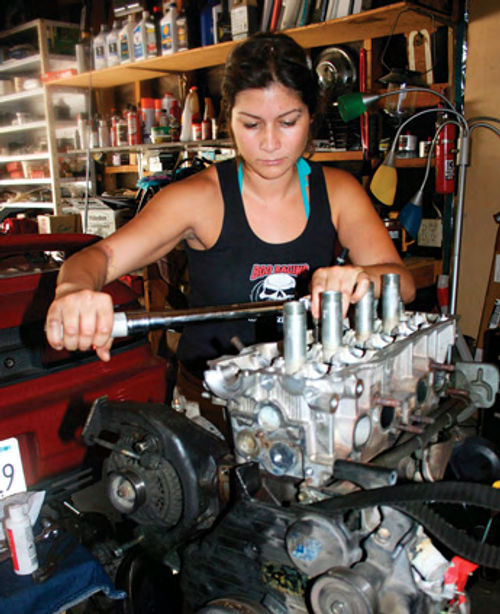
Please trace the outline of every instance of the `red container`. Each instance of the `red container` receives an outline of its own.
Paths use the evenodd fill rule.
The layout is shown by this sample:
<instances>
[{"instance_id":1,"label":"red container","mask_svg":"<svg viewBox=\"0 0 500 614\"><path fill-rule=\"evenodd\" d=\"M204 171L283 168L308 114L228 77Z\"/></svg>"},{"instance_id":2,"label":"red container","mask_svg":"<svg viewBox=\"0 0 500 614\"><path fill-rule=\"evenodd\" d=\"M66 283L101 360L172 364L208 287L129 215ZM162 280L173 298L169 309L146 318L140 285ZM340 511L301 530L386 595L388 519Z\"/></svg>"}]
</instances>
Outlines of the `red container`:
<instances>
[{"instance_id":1,"label":"red container","mask_svg":"<svg viewBox=\"0 0 500 614\"><path fill-rule=\"evenodd\" d=\"M145 337L116 340L113 346L112 359L107 363L98 360L93 352L57 352L48 346L43 330L45 315L53 296L58 266L47 262L47 252L53 250L74 251L98 239L88 235L64 234L58 235L6 235L0 241L0 291L2 298L0 306L0 441L14 436L18 439L27 485L32 486L46 479L80 467L88 450L78 438L86 416L94 400L104 395L112 399L145 402L164 402L166 391L167 362L154 355ZM117 310L138 309L137 296L130 287L120 282L114 282L105 288L112 296Z\"/></svg>"}]
</instances>

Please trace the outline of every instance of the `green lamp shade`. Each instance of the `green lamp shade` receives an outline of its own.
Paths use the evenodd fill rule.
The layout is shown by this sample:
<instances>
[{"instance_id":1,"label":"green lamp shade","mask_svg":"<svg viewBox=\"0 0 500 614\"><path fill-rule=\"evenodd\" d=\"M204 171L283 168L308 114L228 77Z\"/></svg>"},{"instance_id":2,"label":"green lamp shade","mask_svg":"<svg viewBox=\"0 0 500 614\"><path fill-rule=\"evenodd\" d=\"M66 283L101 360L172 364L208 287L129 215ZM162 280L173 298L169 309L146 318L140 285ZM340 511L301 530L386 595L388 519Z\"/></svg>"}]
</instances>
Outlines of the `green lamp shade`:
<instances>
[{"instance_id":1,"label":"green lamp shade","mask_svg":"<svg viewBox=\"0 0 500 614\"><path fill-rule=\"evenodd\" d=\"M341 96L337 99L337 103L340 116L343 121L347 122L361 116L367 109L367 107L363 99L363 94L360 92L351 92Z\"/></svg>"}]
</instances>

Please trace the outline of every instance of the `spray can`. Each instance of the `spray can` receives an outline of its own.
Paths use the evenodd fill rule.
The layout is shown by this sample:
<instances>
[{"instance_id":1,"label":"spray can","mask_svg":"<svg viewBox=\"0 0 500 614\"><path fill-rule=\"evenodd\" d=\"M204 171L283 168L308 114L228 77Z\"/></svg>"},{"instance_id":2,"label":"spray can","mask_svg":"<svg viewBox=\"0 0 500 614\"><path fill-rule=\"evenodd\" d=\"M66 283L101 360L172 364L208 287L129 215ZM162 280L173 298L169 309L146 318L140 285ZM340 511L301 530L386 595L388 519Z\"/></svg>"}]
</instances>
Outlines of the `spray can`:
<instances>
[{"instance_id":1,"label":"spray can","mask_svg":"<svg viewBox=\"0 0 500 614\"><path fill-rule=\"evenodd\" d=\"M119 34L120 30L118 21L114 21L113 26L111 30L107 35L106 40L107 64L108 67L115 66L120 63L119 44Z\"/></svg>"},{"instance_id":2,"label":"spray can","mask_svg":"<svg viewBox=\"0 0 500 614\"><path fill-rule=\"evenodd\" d=\"M162 99L160 98L155 98L154 101L154 125L158 127L162 109Z\"/></svg>"},{"instance_id":3,"label":"spray can","mask_svg":"<svg viewBox=\"0 0 500 614\"><path fill-rule=\"evenodd\" d=\"M125 146L129 144L128 139L128 123L126 119L122 117L120 117L117 122L116 126L117 142L117 147Z\"/></svg>"},{"instance_id":4,"label":"spray can","mask_svg":"<svg viewBox=\"0 0 500 614\"><path fill-rule=\"evenodd\" d=\"M169 115L169 119L170 135L172 136L172 140L176 142L180 140L181 122L181 112L178 100L174 98L171 103Z\"/></svg>"},{"instance_id":5,"label":"spray can","mask_svg":"<svg viewBox=\"0 0 500 614\"><path fill-rule=\"evenodd\" d=\"M128 145L136 145L140 143L140 135L138 131L138 116L137 111L135 106L131 106L127 113L128 140Z\"/></svg>"},{"instance_id":6,"label":"spray can","mask_svg":"<svg viewBox=\"0 0 500 614\"><path fill-rule=\"evenodd\" d=\"M9 548L11 553L14 572L19 575L27 575L33 573L38 567L38 562L33 533L28 513L25 506L21 504L11 504L6 507L7 515L4 522Z\"/></svg>"},{"instance_id":7,"label":"spray can","mask_svg":"<svg viewBox=\"0 0 500 614\"><path fill-rule=\"evenodd\" d=\"M118 128L117 128L120 117L117 113L115 109L112 109L111 120L110 138L110 142L112 147L118 147Z\"/></svg>"},{"instance_id":8,"label":"spray can","mask_svg":"<svg viewBox=\"0 0 500 614\"><path fill-rule=\"evenodd\" d=\"M166 7L164 16L160 22L160 29L161 51L162 55L172 54L178 50L177 23L177 10L175 2L170 2Z\"/></svg>"},{"instance_id":9,"label":"spray can","mask_svg":"<svg viewBox=\"0 0 500 614\"><path fill-rule=\"evenodd\" d=\"M141 98L141 112L143 128L144 143L149 143L150 141L151 130L154 125L155 121L155 117L154 98Z\"/></svg>"}]
</instances>

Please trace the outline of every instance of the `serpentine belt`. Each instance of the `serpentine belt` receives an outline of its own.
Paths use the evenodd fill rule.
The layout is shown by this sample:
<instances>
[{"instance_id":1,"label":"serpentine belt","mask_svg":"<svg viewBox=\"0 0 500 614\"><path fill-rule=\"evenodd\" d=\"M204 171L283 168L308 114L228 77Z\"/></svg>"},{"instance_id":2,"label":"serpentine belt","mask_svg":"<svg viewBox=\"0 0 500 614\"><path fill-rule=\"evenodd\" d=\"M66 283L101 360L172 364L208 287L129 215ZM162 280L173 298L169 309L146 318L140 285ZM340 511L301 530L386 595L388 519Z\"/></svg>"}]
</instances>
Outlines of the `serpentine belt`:
<instances>
[{"instance_id":1,"label":"serpentine belt","mask_svg":"<svg viewBox=\"0 0 500 614\"><path fill-rule=\"evenodd\" d=\"M482 484L458 482L432 483L405 484L360 491L313 503L306 507L325 513L340 513L381 505L393 507L408 515L423 526L448 548L460 556L479 565L500 569L500 547L480 542L459 530L426 505L425 502L467 505L471 505L500 512L500 490Z\"/></svg>"}]
</instances>

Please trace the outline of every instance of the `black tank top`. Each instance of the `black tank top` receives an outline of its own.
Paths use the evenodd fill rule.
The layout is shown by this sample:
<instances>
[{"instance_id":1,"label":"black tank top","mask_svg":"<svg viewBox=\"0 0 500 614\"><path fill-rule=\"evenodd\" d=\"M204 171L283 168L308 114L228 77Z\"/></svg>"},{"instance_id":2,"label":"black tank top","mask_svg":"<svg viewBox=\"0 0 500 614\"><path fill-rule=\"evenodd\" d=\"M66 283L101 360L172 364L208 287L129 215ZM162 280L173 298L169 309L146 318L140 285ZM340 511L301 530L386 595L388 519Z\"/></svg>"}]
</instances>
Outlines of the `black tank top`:
<instances>
[{"instance_id":1,"label":"black tank top","mask_svg":"<svg viewBox=\"0 0 500 614\"><path fill-rule=\"evenodd\" d=\"M224 217L221 233L214 246L206 250L195 250L184 244L187 253L191 292L189 298L189 306L208 306L267 300L283 300L307 294L310 278L316 268L332 265L337 239L336 230L331 220L331 212L322 168L320 164L310 162L309 188L310 214L305 228L301 235L294 240L280 244L268 243L257 237L251 229L247 220L238 184L236 160L232 159L218 163L216 167L224 202ZM206 360L236 351L229 340L236 335L246 345L262 341L271 341L277 337L276 318L255 321L241 320L190 325L185 327L178 348L177 357L191 372L200 376L206 367Z\"/></svg>"}]
</instances>

